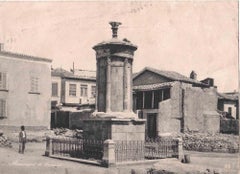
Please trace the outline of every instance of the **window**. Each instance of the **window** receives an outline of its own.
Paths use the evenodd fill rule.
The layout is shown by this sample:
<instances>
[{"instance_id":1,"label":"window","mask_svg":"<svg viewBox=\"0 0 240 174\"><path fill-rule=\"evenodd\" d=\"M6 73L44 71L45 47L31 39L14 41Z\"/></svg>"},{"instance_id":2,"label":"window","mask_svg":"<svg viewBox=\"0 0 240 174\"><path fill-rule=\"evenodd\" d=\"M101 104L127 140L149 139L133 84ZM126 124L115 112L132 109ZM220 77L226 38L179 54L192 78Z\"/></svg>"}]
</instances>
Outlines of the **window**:
<instances>
[{"instance_id":1,"label":"window","mask_svg":"<svg viewBox=\"0 0 240 174\"><path fill-rule=\"evenodd\" d=\"M151 109L152 107L152 91L145 91L144 94L144 109Z\"/></svg>"},{"instance_id":2,"label":"window","mask_svg":"<svg viewBox=\"0 0 240 174\"><path fill-rule=\"evenodd\" d=\"M58 83L52 83L52 96L58 96Z\"/></svg>"},{"instance_id":3,"label":"window","mask_svg":"<svg viewBox=\"0 0 240 174\"><path fill-rule=\"evenodd\" d=\"M143 92L137 92L136 95L136 108L139 109L143 109Z\"/></svg>"},{"instance_id":4,"label":"window","mask_svg":"<svg viewBox=\"0 0 240 174\"><path fill-rule=\"evenodd\" d=\"M163 100L169 99L170 97L170 88L167 88L162 91L164 91L163 94Z\"/></svg>"},{"instance_id":5,"label":"window","mask_svg":"<svg viewBox=\"0 0 240 174\"><path fill-rule=\"evenodd\" d=\"M32 76L30 80L31 80L30 93L39 93L39 89L38 87L39 83L38 85L39 79L38 77L34 77Z\"/></svg>"},{"instance_id":6,"label":"window","mask_svg":"<svg viewBox=\"0 0 240 174\"><path fill-rule=\"evenodd\" d=\"M0 118L6 117L7 116L6 113L6 100L2 99L0 99Z\"/></svg>"},{"instance_id":7,"label":"window","mask_svg":"<svg viewBox=\"0 0 240 174\"><path fill-rule=\"evenodd\" d=\"M94 98L95 98L96 94L96 86L92 86L91 89L91 97Z\"/></svg>"},{"instance_id":8,"label":"window","mask_svg":"<svg viewBox=\"0 0 240 174\"><path fill-rule=\"evenodd\" d=\"M228 107L228 112L232 117L232 107Z\"/></svg>"},{"instance_id":9,"label":"window","mask_svg":"<svg viewBox=\"0 0 240 174\"><path fill-rule=\"evenodd\" d=\"M69 96L76 96L76 84L69 84Z\"/></svg>"},{"instance_id":10,"label":"window","mask_svg":"<svg viewBox=\"0 0 240 174\"><path fill-rule=\"evenodd\" d=\"M3 89L1 90L6 90L7 88L7 74L4 72L0 72L0 90Z\"/></svg>"},{"instance_id":11,"label":"window","mask_svg":"<svg viewBox=\"0 0 240 174\"><path fill-rule=\"evenodd\" d=\"M81 85L80 92L81 92L80 95L82 97L87 97L88 96L87 93L87 89L88 89L87 85Z\"/></svg>"}]
</instances>

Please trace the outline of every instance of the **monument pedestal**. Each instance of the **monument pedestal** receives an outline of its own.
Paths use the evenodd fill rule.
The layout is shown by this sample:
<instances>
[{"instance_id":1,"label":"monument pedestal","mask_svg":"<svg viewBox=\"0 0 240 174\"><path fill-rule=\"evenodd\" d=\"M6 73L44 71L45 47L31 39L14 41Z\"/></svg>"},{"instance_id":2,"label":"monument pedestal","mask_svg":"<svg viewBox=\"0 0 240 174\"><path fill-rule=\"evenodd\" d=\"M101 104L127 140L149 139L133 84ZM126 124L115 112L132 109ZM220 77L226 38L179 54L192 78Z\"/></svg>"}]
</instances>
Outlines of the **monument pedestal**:
<instances>
[{"instance_id":1,"label":"monument pedestal","mask_svg":"<svg viewBox=\"0 0 240 174\"><path fill-rule=\"evenodd\" d=\"M130 141L128 140L144 141L145 137L145 119L139 119L135 117L131 117L127 118L125 116L127 115L119 113L115 113L118 116L114 116L114 113L97 113L94 117L90 119L84 120L83 135L84 138L91 139L105 140L109 139L113 140ZM120 116L123 115L123 117Z\"/></svg>"}]
</instances>

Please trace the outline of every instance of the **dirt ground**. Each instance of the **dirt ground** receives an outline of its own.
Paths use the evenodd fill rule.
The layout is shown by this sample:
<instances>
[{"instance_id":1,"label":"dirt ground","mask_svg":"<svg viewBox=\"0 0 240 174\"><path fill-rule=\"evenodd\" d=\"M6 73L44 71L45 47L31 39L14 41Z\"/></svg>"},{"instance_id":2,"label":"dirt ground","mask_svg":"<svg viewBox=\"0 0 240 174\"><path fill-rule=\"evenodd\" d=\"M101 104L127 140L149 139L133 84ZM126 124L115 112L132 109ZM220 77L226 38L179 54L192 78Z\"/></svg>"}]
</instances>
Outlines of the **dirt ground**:
<instances>
[{"instance_id":1,"label":"dirt ground","mask_svg":"<svg viewBox=\"0 0 240 174\"><path fill-rule=\"evenodd\" d=\"M74 162L50 158L44 156L45 148L45 142L37 143L26 143L26 150L25 154L18 154L18 144L13 142L13 148L0 148L0 152L1 156L0 161L0 174L54 174L108 174L124 174L130 173L131 169L136 169L137 173L143 173L146 168L152 168L168 170L174 172L180 173L184 173L187 171L200 171L202 172L208 169L217 171L221 174L238 174L239 162L238 158L238 154L213 153L188 152L190 155L191 164L185 164L181 163L176 159L165 159L161 160L157 163L153 164L132 166L122 166L114 168L109 169L97 166L90 165Z\"/></svg>"}]
</instances>

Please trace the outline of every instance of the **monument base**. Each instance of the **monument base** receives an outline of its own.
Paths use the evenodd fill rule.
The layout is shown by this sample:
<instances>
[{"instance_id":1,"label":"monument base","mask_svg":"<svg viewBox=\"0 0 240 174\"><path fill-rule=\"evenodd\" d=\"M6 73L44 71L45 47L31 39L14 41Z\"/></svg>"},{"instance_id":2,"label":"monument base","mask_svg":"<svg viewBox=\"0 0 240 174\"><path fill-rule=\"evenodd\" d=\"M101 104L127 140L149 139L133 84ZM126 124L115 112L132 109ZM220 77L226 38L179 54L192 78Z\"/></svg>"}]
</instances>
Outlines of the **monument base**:
<instances>
[{"instance_id":1,"label":"monument base","mask_svg":"<svg viewBox=\"0 0 240 174\"><path fill-rule=\"evenodd\" d=\"M144 141L145 137L145 119L139 119L134 116L135 117L131 117L135 114L131 114L129 118L126 118L126 112L122 115L119 113L115 115L114 113L95 113L92 118L84 120L83 135L84 138L91 139L104 140L108 139L125 141L132 140Z\"/></svg>"}]
</instances>

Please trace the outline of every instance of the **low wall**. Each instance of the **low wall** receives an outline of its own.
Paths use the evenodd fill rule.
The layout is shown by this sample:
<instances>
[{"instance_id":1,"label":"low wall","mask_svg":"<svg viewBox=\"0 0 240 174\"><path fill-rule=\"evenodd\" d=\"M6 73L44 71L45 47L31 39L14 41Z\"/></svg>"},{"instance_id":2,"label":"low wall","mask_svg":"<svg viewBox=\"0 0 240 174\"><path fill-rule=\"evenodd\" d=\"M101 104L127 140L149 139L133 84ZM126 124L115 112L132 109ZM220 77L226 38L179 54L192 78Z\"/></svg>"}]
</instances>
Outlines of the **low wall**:
<instances>
[{"instance_id":1,"label":"low wall","mask_svg":"<svg viewBox=\"0 0 240 174\"><path fill-rule=\"evenodd\" d=\"M93 111L89 110L80 110L75 112L67 111L57 111L55 115L54 114L54 119L51 121L55 122L52 124L54 125L53 128L60 128L77 129L83 129L83 120L86 119L90 118L91 115Z\"/></svg>"},{"instance_id":2,"label":"low wall","mask_svg":"<svg viewBox=\"0 0 240 174\"><path fill-rule=\"evenodd\" d=\"M85 110L87 111L75 112L70 112L69 115L69 128L72 129L81 129L82 131L83 127L83 120L88 119L91 117L92 111L91 111Z\"/></svg>"},{"instance_id":3,"label":"low wall","mask_svg":"<svg viewBox=\"0 0 240 174\"><path fill-rule=\"evenodd\" d=\"M105 118L95 118L93 119L88 119L84 120L83 135L85 138L96 139L104 140L108 139L117 140L126 140L124 141L136 140L143 141L145 138L145 121L144 119L134 120L129 119Z\"/></svg>"},{"instance_id":4,"label":"low wall","mask_svg":"<svg viewBox=\"0 0 240 174\"><path fill-rule=\"evenodd\" d=\"M239 120L231 119L221 119L220 122L220 131L221 133L232 134L239 134Z\"/></svg>"}]
</instances>

